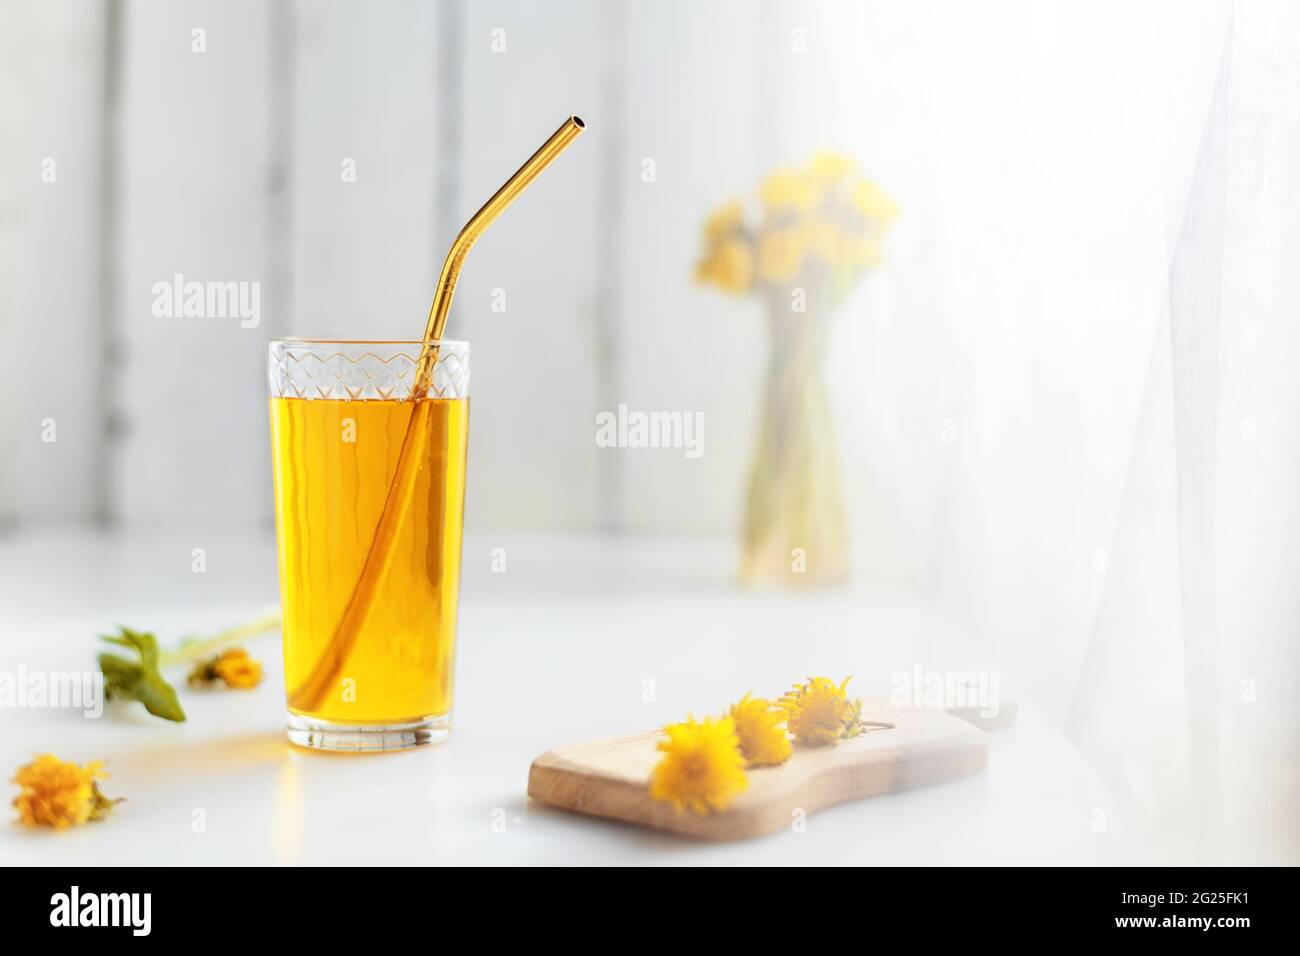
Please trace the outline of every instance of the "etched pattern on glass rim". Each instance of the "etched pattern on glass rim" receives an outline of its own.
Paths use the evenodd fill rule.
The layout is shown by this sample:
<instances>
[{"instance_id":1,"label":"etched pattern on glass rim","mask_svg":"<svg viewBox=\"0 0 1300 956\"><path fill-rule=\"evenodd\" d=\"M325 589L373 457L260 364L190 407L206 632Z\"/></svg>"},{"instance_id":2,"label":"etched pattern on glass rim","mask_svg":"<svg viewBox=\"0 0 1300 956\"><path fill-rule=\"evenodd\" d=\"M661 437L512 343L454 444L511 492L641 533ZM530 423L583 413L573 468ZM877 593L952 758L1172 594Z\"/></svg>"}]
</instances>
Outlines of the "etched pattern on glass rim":
<instances>
[{"instance_id":1,"label":"etched pattern on glass rim","mask_svg":"<svg viewBox=\"0 0 1300 956\"><path fill-rule=\"evenodd\" d=\"M408 398L414 383L421 344L417 342L316 342L304 340L275 340L269 346L269 383L272 397L337 400L398 400ZM469 345L465 342L445 341L440 344L428 398L460 399L469 397L470 369Z\"/></svg>"}]
</instances>

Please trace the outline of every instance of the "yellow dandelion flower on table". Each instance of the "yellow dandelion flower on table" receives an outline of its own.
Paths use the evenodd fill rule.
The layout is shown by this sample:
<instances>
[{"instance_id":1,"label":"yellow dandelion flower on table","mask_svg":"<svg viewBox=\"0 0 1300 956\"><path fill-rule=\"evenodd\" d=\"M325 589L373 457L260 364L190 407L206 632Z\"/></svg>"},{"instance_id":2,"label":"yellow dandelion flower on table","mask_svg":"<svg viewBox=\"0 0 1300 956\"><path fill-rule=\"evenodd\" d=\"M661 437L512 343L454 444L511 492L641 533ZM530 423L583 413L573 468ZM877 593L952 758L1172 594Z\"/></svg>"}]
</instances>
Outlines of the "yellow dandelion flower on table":
<instances>
[{"instance_id":1,"label":"yellow dandelion flower on table","mask_svg":"<svg viewBox=\"0 0 1300 956\"><path fill-rule=\"evenodd\" d=\"M748 692L739 703L732 705L728 713L734 723L741 751L750 767L779 765L791 757L792 747L785 728L786 716L784 711L763 698L753 698Z\"/></svg>"},{"instance_id":2,"label":"yellow dandelion flower on table","mask_svg":"<svg viewBox=\"0 0 1300 956\"><path fill-rule=\"evenodd\" d=\"M818 197L818 189L808 176L796 170L780 170L769 176L761 186L761 195L764 202L770 210L793 210L801 212L806 211L814 205Z\"/></svg>"},{"instance_id":3,"label":"yellow dandelion flower on table","mask_svg":"<svg viewBox=\"0 0 1300 956\"><path fill-rule=\"evenodd\" d=\"M725 808L740 793L746 789L745 759L740 750L734 722L729 716L715 720L707 718L698 722L691 717L684 723L671 724L663 729L668 739L659 742L658 749L663 755L651 774L649 786L651 796L657 800L670 802L679 813L688 808L700 815Z\"/></svg>"},{"instance_id":4,"label":"yellow dandelion flower on table","mask_svg":"<svg viewBox=\"0 0 1300 956\"><path fill-rule=\"evenodd\" d=\"M253 687L260 683L262 676L261 663L248 656L247 652L240 649L232 649L223 653L212 666L216 674L229 688L244 689Z\"/></svg>"},{"instance_id":5,"label":"yellow dandelion flower on table","mask_svg":"<svg viewBox=\"0 0 1300 956\"><path fill-rule=\"evenodd\" d=\"M861 719L854 704L847 699L846 688L851 677L846 677L839 686L826 677L811 677L804 685L797 685L777 702L786 712L788 730L800 746L823 746L835 743L845 735L846 728Z\"/></svg>"},{"instance_id":6,"label":"yellow dandelion flower on table","mask_svg":"<svg viewBox=\"0 0 1300 956\"><path fill-rule=\"evenodd\" d=\"M61 829L104 818L118 801L106 798L100 790L96 779L106 777L100 762L92 762L84 766L60 760L52 754L44 754L18 770L12 781L20 788L19 796L12 801L21 822L29 826L45 826Z\"/></svg>"},{"instance_id":7,"label":"yellow dandelion flower on table","mask_svg":"<svg viewBox=\"0 0 1300 956\"><path fill-rule=\"evenodd\" d=\"M230 688L237 689L248 689L258 685L262 677L262 665L241 648L230 648L211 658L198 663L188 677L188 682L193 685L209 684L220 681Z\"/></svg>"}]
</instances>

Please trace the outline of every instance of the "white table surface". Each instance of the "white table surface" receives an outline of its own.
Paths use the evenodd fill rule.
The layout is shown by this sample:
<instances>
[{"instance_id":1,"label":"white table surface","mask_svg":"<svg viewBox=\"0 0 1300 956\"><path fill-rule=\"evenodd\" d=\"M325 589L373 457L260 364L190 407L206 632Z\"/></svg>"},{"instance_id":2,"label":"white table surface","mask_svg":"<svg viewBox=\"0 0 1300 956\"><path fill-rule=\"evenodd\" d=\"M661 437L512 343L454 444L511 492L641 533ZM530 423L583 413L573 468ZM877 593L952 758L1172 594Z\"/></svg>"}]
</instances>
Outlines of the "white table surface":
<instances>
[{"instance_id":1,"label":"white table surface","mask_svg":"<svg viewBox=\"0 0 1300 956\"><path fill-rule=\"evenodd\" d=\"M804 830L737 844L707 844L553 810L528 800L525 789L530 760L551 746L586 737L647 728L719 708L752 687L773 695L809 673L854 674L859 693L889 693L889 674L914 666L973 669L968 640L955 625L907 600L847 592L748 593L733 587L733 549L716 541L480 537L467 541L457 669L455 727L449 741L422 750L378 755L315 755L290 748L284 740L279 640L274 633L245 645L266 665L268 678L254 691L191 691L174 675L190 720L177 726L151 717L136 703L113 702L98 721L69 710L0 710L0 771L6 778L35 752L108 765L107 794L127 797L110 820L59 833L0 825L0 862L7 864L913 864L1121 862L1146 859L1157 850L1124 834L1125 806L1033 704L1023 700L1017 725L994 732L988 771L956 783L867 800L813 814ZM93 670L98 635L117 623L156 631L164 643L238 622L277 600L272 533L111 534L71 529L13 531L0 538L0 670ZM191 548L206 549L207 573L191 572ZM506 573L490 572L491 552L506 548ZM1107 814L1108 827L1095 830L1098 807Z\"/></svg>"}]
</instances>

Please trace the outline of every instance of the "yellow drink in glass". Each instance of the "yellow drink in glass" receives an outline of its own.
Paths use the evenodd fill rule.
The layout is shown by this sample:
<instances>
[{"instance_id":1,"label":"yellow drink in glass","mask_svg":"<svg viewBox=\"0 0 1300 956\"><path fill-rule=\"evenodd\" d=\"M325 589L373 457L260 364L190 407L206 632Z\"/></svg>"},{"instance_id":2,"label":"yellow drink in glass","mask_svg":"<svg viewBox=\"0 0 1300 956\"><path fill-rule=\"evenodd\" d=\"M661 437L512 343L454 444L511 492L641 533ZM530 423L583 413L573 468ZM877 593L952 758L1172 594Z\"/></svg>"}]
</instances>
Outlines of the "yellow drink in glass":
<instances>
[{"instance_id":1,"label":"yellow drink in glass","mask_svg":"<svg viewBox=\"0 0 1300 956\"><path fill-rule=\"evenodd\" d=\"M412 399L408 394L418 350L407 343L290 343L273 343L270 412L283 627L284 666L291 741L307 746L343 750L388 750L431 742L447 734L452 706L468 421L468 351L465 347L464 388L451 388L435 374L431 397ZM389 542L383 567L366 566L405 443L418 454L412 486ZM339 644L341 620L363 581L370 596L362 623ZM314 684L315 691L305 697L301 689ZM439 367L451 357L440 352ZM288 355L274 354L282 344Z\"/></svg>"}]
</instances>

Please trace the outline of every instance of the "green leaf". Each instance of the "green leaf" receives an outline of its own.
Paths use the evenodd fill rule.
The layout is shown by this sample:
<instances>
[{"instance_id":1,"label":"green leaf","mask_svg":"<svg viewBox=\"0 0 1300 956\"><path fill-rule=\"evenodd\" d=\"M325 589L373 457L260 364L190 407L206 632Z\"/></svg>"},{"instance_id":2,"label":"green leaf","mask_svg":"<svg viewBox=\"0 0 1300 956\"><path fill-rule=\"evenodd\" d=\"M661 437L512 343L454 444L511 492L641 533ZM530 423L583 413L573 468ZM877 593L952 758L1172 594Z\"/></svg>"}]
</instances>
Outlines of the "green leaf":
<instances>
[{"instance_id":1,"label":"green leaf","mask_svg":"<svg viewBox=\"0 0 1300 956\"><path fill-rule=\"evenodd\" d=\"M125 627L119 627L120 635L102 637L107 642L135 650L140 658L137 662L110 652L101 653L98 658L101 671L104 675L107 697L117 696L141 702L149 713L167 720L182 722L187 719L174 689L159 672L159 652L156 638L152 633L135 631Z\"/></svg>"}]
</instances>

